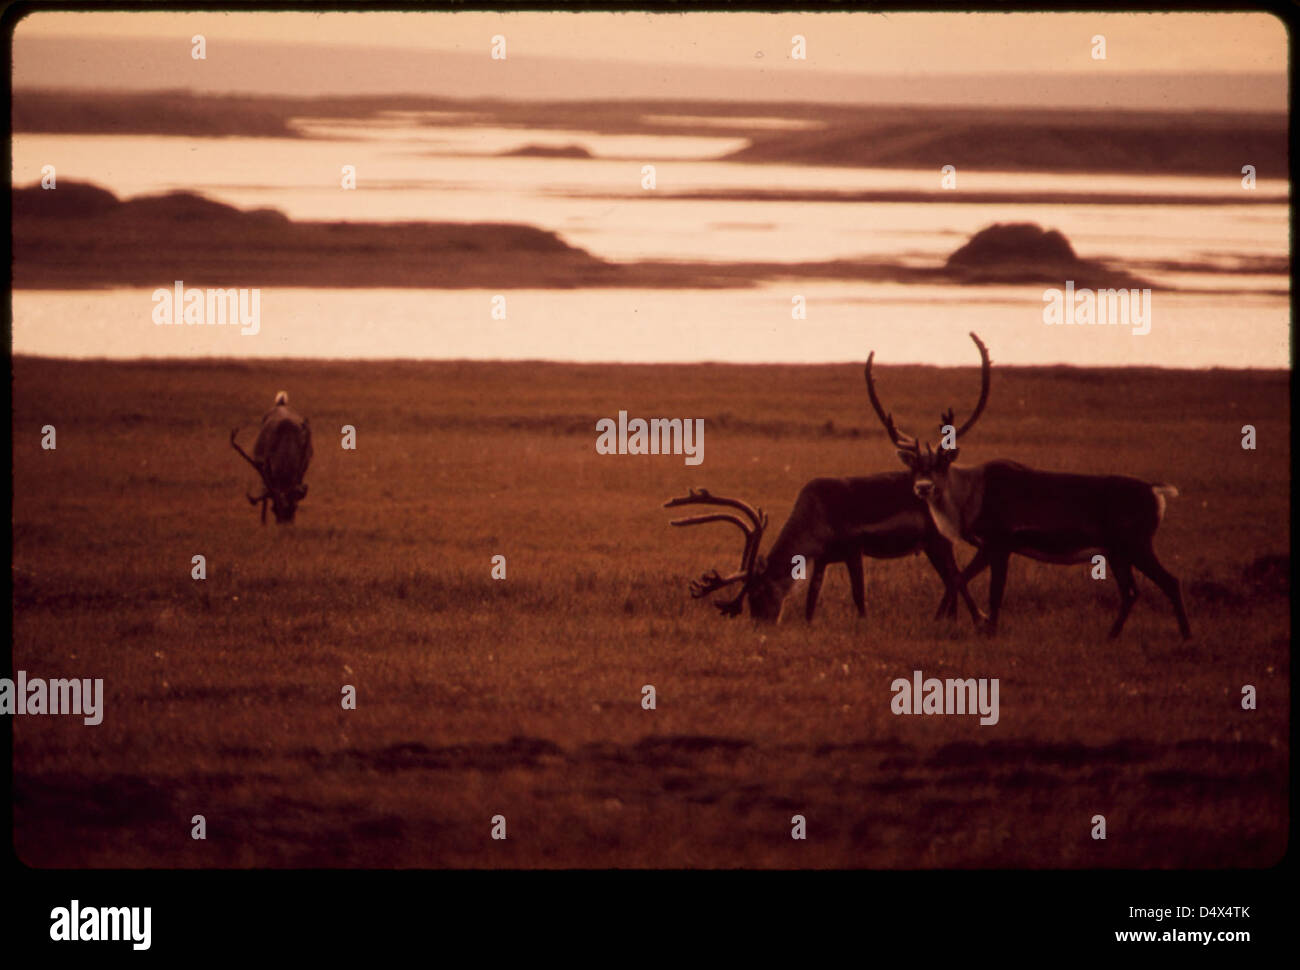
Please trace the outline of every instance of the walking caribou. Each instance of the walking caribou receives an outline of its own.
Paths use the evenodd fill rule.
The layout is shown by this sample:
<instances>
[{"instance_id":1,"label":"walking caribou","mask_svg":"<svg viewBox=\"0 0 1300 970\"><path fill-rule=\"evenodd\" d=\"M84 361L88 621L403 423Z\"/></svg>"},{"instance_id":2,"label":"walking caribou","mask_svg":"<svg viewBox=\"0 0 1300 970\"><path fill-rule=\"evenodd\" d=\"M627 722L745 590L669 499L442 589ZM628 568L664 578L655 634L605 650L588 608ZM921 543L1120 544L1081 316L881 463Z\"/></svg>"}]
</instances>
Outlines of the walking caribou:
<instances>
[{"instance_id":1,"label":"walking caribou","mask_svg":"<svg viewBox=\"0 0 1300 970\"><path fill-rule=\"evenodd\" d=\"M713 569L689 585L693 597L699 599L727 586L741 584L740 592L732 599L715 605L725 616L738 616L747 597L752 618L770 622L778 620L785 600L795 580L796 555L811 567L804 617L812 621L826 565L843 561L849 568L856 610L865 617L865 599L862 555L886 559L924 551L947 589L935 615L956 616L956 595L960 592L978 628L985 618L961 583L951 543L939 533L927 514L925 504L913 494L910 475L900 472L867 477L814 479L802 487L792 511L766 557L758 554L768 519L763 512L738 499L713 495L704 489L692 489L687 496L670 499L663 506L703 505L729 507L743 512L746 518L722 511L673 520L674 527L727 521L739 527L745 537L740 570L725 578Z\"/></svg>"},{"instance_id":2,"label":"walking caribou","mask_svg":"<svg viewBox=\"0 0 1300 970\"><path fill-rule=\"evenodd\" d=\"M289 407L287 392L281 391L276 394L273 406L264 416L251 458L235 441L239 428L232 429L230 444L258 473L264 485L260 496L246 495L251 505L261 504L261 522L265 525L267 501L271 503L277 524L293 523L298 503L308 494L303 478L312 457L311 433L308 420Z\"/></svg>"},{"instance_id":3,"label":"walking caribou","mask_svg":"<svg viewBox=\"0 0 1300 970\"><path fill-rule=\"evenodd\" d=\"M873 351L866 362L865 375L870 403L911 474L913 491L925 502L938 531L954 543L959 539L976 547L976 556L961 574L961 586L987 567L991 569L988 633L995 634L1011 554L1020 554L1046 563L1069 564L1084 562L1102 554L1115 577L1122 597L1118 615L1108 635L1118 637L1137 597L1133 566L1150 578L1172 603L1182 637L1191 636L1178 580L1161 565L1153 549L1153 538L1165 511L1167 498L1179 495L1175 486L1124 476L1046 472L1007 460L996 460L972 467L957 466L958 444L982 415L988 399L990 362L987 348L974 333L970 334L981 354L981 396L971 416L956 430L951 409L943 416L950 433L938 451L901 432L879 402L872 375Z\"/></svg>"}]
</instances>

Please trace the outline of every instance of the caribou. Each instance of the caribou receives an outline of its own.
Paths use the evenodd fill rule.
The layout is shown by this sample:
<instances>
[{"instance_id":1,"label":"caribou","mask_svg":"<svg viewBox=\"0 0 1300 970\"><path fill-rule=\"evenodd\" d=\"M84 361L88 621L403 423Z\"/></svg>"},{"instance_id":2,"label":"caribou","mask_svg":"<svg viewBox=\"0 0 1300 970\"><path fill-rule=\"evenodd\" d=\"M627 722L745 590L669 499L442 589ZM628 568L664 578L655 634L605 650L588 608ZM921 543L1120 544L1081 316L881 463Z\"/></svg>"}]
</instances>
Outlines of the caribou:
<instances>
[{"instance_id":1,"label":"caribou","mask_svg":"<svg viewBox=\"0 0 1300 970\"><path fill-rule=\"evenodd\" d=\"M302 481L312 457L311 431L308 420L289 407L287 392L281 391L276 394L273 407L265 413L251 458L237 443L238 426L230 432L230 444L258 473L264 485L259 496L246 495L251 505L261 504L261 521L265 526L267 503L271 504L277 524L293 523L298 503L307 495L307 485Z\"/></svg>"},{"instance_id":2,"label":"caribou","mask_svg":"<svg viewBox=\"0 0 1300 970\"><path fill-rule=\"evenodd\" d=\"M926 505L937 529L952 542L962 541L976 547L976 555L961 574L961 586L987 567L991 569L987 633L995 634L1011 555L1018 554L1047 563L1076 564L1102 555L1116 579L1121 595L1120 611L1109 632L1110 638L1118 637L1138 596L1133 567L1151 579L1172 603L1182 638L1191 637L1179 581L1162 566L1153 549L1154 535L1166 510L1166 499L1179 495L1175 486L1125 476L1064 473L1039 470L1008 460L996 460L972 467L956 466L957 445L979 420L988 401L990 361L987 349L975 333L970 334L981 355L981 394L972 416L956 429L952 408L943 415L946 435L938 452L899 430L877 396L872 373L873 351L864 370L870 403L911 474L913 491Z\"/></svg>"},{"instance_id":3,"label":"caribou","mask_svg":"<svg viewBox=\"0 0 1300 970\"><path fill-rule=\"evenodd\" d=\"M796 555L811 566L804 619L812 621L827 565L845 562L850 574L855 605L860 616L866 616L862 556L888 560L923 551L944 583L946 592L934 617L956 615L956 596L960 592L978 628L986 619L962 585L951 543L935 529L923 502L913 494L910 475L900 472L864 477L815 479L802 486L792 511L765 558L759 551L768 520L764 512L738 499L714 495L702 488L663 503L666 508L694 505L730 507L743 513L745 518L724 511L673 520L671 525L680 527L727 521L739 527L745 537L740 569L726 578L713 569L690 584L691 595L698 599L739 582L741 589L733 599L713 604L726 616L739 616L747 598L753 619L768 622L778 621L785 600L795 581Z\"/></svg>"}]
</instances>

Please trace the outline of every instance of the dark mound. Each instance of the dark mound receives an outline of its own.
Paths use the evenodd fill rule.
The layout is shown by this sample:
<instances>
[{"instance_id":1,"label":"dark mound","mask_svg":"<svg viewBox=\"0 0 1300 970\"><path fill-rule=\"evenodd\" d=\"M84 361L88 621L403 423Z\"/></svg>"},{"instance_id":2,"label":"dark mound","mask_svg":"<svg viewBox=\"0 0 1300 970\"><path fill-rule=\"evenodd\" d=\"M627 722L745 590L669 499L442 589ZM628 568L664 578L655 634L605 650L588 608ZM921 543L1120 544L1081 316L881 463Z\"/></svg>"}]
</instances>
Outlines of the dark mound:
<instances>
[{"instance_id":1,"label":"dark mound","mask_svg":"<svg viewBox=\"0 0 1300 970\"><path fill-rule=\"evenodd\" d=\"M243 210L186 190L122 201L106 190L84 183L62 182L52 191L30 186L12 189L14 250L13 281L16 287L154 286L179 279L192 286L229 286L233 280L248 286L500 286L503 279L536 286L574 285L618 276L619 270L568 244L553 232L518 224L413 222L387 223L294 221L275 209Z\"/></svg>"},{"instance_id":2,"label":"dark mound","mask_svg":"<svg viewBox=\"0 0 1300 970\"><path fill-rule=\"evenodd\" d=\"M46 190L37 185L12 189L13 219L90 219L107 217L145 222L182 223L229 221L263 224L281 224L289 222L284 214L272 209L262 209L246 212L232 206L211 200L192 192L178 191L163 195L144 196L124 201L120 200L111 192L93 184L64 180L54 189Z\"/></svg>"},{"instance_id":3,"label":"dark mound","mask_svg":"<svg viewBox=\"0 0 1300 970\"><path fill-rule=\"evenodd\" d=\"M981 230L948 257L943 270L963 283L1017 283L1046 282L1060 285L1067 279L1082 287L1115 286L1150 286L1146 282L1122 270L1112 269L1100 261L1080 259L1067 239L1058 230L1046 230L1034 223L999 223Z\"/></svg>"},{"instance_id":4,"label":"dark mound","mask_svg":"<svg viewBox=\"0 0 1300 970\"><path fill-rule=\"evenodd\" d=\"M49 218L53 219L78 218L102 214L117 208L121 204L113 193L92 184L64 180L56 183L57 187L52 189L43 189L39 184L21 188L15 187L12 192L12 217L16 219L23 218Z\"/></svg>"},{"instance_id":5,"label":"dark mound","mask_svg":"<svg viewBox=\"0 0 1300 970\"><path fill-rule=\"evenodd\" d=\"M966 266L982 267L997 264L1016 263L1046 265L1073 264L1079 259L1068 241L1058 230L1045 230L1033 223L1021 223L1003 224L999 223L979 231L965 244L949 256L946 266L950 268Z\"/></svg>"},{"instance_id":6,"label":"dark mound","mask_svg":"<svg viewBox=\"0 0 1300 970\"><path fill-rule=\"evenodd\" d=\"M121 216L135 219L172 222L209 222L215 220L235 220L244 218L245 213L235 207L208 199L195 193L179 191L164 195L139 197L121 203Z\"/></svg>"},{"instance_id":7,"label":"dark mound","mask_svg":"<svg viewBox=\"0 0 1300 970\"><path fill-rule=\"evenodd\" d=\"M1063 112L1039 109L1013 111L997 108L906 109L887 106L828 116L823 130L757 133L751 145L723 157L730 161L888 168L931 168L937 158L953 163L958 171L1159 172L1167 174L1216 174L1240 170L1243 159L1251 159L1261 176L1284 178L1288 168L1288 133L1285 115L1159 112Z\"/></svg>"},{"instance_id":8,"label":"dark mound","mask_svg":"<svg viewBox=\"0 0 1300 970\"><path fill-rule=\"evenodd\" d=\"M556 158L578 158L589 159L594 157L588 150L579 145L551 146L530 144L511 150L499 153L503 157L533 157Z\"/></svg>"}]
</instances>

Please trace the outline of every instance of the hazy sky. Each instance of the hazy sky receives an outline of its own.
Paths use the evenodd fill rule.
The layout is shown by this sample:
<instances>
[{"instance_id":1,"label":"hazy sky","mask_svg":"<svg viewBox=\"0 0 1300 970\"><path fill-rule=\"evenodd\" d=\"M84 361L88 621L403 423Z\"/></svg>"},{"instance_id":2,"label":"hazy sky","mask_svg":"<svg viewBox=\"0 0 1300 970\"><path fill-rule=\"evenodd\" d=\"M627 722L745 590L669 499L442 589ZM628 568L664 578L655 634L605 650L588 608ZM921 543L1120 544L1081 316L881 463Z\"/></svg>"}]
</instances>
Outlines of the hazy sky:
<instances>
[{"instance_id":1,"label":"hazy sky","mask_svg":"<svg viewBox=\"0 0 1300 970\"><path fill-rule=\"evenodd\" d=\"M1280 19L1264 14L979 14L871 13L825 14L701 13L679 14L607 13L234 13L213 11L198 13L138 12L39 12L26 18L17 29L18 36L171 37L201 32L216 40L261 40L485 52L492 35L502 33L518 53L575 58L612 58L718 66L747 66L761 54L766 66L831 70L974 73L1094 68L1089 39L1098 32L1107 38L1107 68L1123 71L1261 71L1286 69L1286 31ZM799 32L808 38L808 64L788 59L790 37Z\"/></svg>"},{"instance_id":2,"label":"hazy sky","mask_svg":"<svg viewBox=\"0 0 1300 970\"><path fill-rule=\"evenodd\" d=\"M1285 109L1286 32L1281 20L1264 14L687 13L420 13L36 12L16 25L13 72L16 87L183 88L281 93L414 93L511 97L757 97L816 99L821 88L831 90L830 100L898 100L894 92L872 91L866 81L845 90L845 80L873 75L898 83L939 81L946 76L994 75L989 100L1027 99L1059 104L1070 88L1044 94L1021 85L997 86L996 76L1034 75L1076 78L1099 87L1081 99L1086 103L1124 101L1123 86L1106 83L1142 73L1178 86L1133 92L1150 106L1186 98L1192 108L1210 104L1194 88L1209 75L1273 75L1265 93L1248 87L1225 92L1210 82L1208 96L1242 108ZM207 41L207 61L190 59L190 37L201 32ZM489 58L490 39L499 33L507 39L507 61ZM807 61L791 59L791 37L806 37ZM1095 34L1106 37L1106 60L1091 58ZM953 104L972 95L959 85ZM921 100L945 99L942 87Z\"/></svg>"}]
</instances>

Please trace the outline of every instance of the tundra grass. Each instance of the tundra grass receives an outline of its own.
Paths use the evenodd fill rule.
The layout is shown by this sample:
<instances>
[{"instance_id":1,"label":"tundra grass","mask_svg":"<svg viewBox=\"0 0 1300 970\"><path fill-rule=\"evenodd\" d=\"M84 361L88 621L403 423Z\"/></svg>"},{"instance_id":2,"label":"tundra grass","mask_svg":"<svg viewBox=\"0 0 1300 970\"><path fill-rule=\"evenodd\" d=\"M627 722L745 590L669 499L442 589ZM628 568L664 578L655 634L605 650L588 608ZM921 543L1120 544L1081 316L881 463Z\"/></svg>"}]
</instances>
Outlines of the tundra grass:
<instances>
[{"instance_id":1,"label":"tundra grass","mask_svg":"<svg viewBox=\"0 0 1300 970\"><path fill-rule=\"evenodd\" d=\"M826 868L1262 867L1286 849L1289 680L1289 374L1278 372L995 368L991 405L961 447L963 464L1004 457L1047 469L1129 474L1178 486L1156 538L1156 553L1183 583L1194 639L1180 640L1169 604L1146 578L1121 639L1105 639L1120 600L1113 579L1013 557L999 636L979 637L968 620L932 621L943 588L923 556L867 564L867 619L853 613L844 568L829 570L815 623L804 624L799 582L779 626L727 619L687 594L687 581L709 568L734 569L741 537L726 526L670 530L662 501L699 485L761 505L771 515L770 542L805 480L902 468L868 408L860 367L616 366L513 363L77 362L16 358L13 388L13 671L104 679L103 724L65 717L14 717L15 850L37 867L685 867ZM264 526L243 496L254 476L227 443L233 425L251 426L281 388L311 421L316 452L295 526ZM979 386L975 369L878 368L881 392L904 428L929 430L944 407L970 408ZM1000 720L982 727L975 716L894 715L890 683L916 669L928 677L999 678ZM633 416L705 418L704 458L597 455L595 422L622 410ZM805 816L807 839L791 839L792 816ZM343 425L356 427L356 451L341 448ZM1242 425L1256 427L1258 447L1242 449ZM207 839L192 839L192 816L204 815ZM57 448L41 449L43 426L55 426ZM193 556L205 556L206 580L191 578ZM496 815L505 816L507 839L490 838ZM1093 839L1094 815L1106 816L1107 838ZM1257 708L1242 709L1244 686L1256 689ZM493 556L505 556L505 579L493 579ZM340 703L346 685L356 689L355 711ZM987 605L987 573L972 588Z\"/></svg>"}]
</instances>

